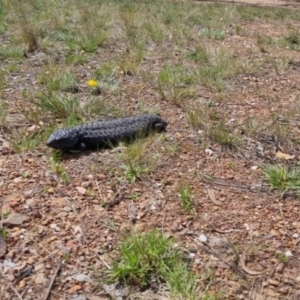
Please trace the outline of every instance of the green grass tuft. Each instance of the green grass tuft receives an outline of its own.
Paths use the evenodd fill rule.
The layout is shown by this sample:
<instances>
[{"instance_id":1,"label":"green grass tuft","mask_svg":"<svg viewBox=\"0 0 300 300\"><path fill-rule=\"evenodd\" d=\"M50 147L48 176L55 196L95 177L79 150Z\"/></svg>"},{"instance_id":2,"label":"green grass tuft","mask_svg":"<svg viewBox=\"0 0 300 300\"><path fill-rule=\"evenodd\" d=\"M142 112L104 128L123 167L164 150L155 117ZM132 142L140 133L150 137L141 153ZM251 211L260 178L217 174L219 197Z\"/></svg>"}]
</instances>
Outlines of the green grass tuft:
<instances>
[{"instance_id":1,"label":"green grass tuft","mask_svg":"<svg viewBox=\"0 0 300 300\"><path fill-rule=\"evenodd\" d=\"M120 253L118 261L114 263L112 269L108 271L112 282L116 280L135 287L146 288L162 283L166 283L169 287L171 292L186 299L197 299L196 276L190 271L188 266L184 259L183 253L178 246L175 246L174 241L165 236L159 230L154 230L144 234L134 234L127 237L120 245Z\"/></svg>"},{"instance_id":2,"label":"green grass tuft","mask_svg":"<svg viewBox=\"0 0 300 300\"><path fill-rule=\"evenodd\" d=\"M289 169L287 166L277 165L265 165L263 168L263 175L268 182L272 189L274 189L278 190L284 195L287 191L292 190L299 190L300 188L300 169L298 168Z\"/></svg>"}]
</instances>

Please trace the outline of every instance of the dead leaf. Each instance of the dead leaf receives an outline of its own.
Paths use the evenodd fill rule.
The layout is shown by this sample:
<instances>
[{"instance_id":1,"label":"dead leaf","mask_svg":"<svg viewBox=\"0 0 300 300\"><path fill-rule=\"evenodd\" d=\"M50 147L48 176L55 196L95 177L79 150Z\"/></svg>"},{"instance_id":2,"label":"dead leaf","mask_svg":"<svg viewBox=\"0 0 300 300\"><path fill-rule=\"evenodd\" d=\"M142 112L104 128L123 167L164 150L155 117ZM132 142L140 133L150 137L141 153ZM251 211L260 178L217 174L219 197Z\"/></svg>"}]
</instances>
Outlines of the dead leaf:
<instances>
[{"instance_id":1,"label":"dead leaf","mask_svg":"<svg viewBox=\"0 0 300 300\"><path fill-rule=\"evenodd\" d=\"M136 220L137 214L137 209L134 202L132 201L129 205L128 210L129 218L131 222L134 222Z\"/></svg>"},{"instance_id":2,"label":"dead leaf","mask_svg":"<svg viewBox=\"0 0 300 300\"><path fill-rule=\"evenodd\" d=\"M284 153L280 151L276 152L276 158L288 160L294 159L295 157L295 155L291 155Z\"/></svg>"},{"instance_id":3,"label":"dead leaf","mask_svg":"<svg viewBox=\"0 0 300 300\"><path fill-rule=\"evenodd\" d=\"M5 239L1 236L0 237L0 257L4 256L6 254L7 246L6 248L6 243Z\"/></svg>"},{"instance_id":4,"label":"dead leaf","mask_svg":"<svg viewBox=\"0 0 300 300\"><path fill-rule=\"evenodd\" d=\"M77 190L80 194L84 195L86 193L86 189L82 187L78 186L80 187L76 187Z\"/></svg>"},{"instance_id":5,"label":"dead leaf","mask_svg":"<svg viewBox=\"0 0 300 300\"><path fill-rule=\"evenodd\" d=\"M83 288L79 285L74 285L74 286L70 288L67 292L68 294L72 294L82 289Z\"/></svg>"},{"instance_id":6,"label":"dead leaf","mask_svg":"<svg viewBox=\"0 0 300 300\"><path fill-rule=\"evenodd\" d=\"M51 205L59 207L63 207L67 205L68 202L67 202L66 198L62 197L57 197L59 198L52 198L51 201Z\"/></svg>"},{"instance_id":7,"label":"dead leaf","mask_svg":"<svg viewBox=\"0 0 300 300\"><path fill-rule=\"evenodd\" d=\"M92 283L92 279L87 275L79 273L80 274L76 274L69 277L66 279L75 279L76 281L83 282L87 282Z\"/></svg>"},{"instance_id":8,"label":"dead leaf","mask_svg":"<svg viewBox=\"0 0 300 300\"><path fill-rule=\"evenodd\" d=\"M221 204L218 200L217 202L214 191L215 190L209 189L207 191L210 199L215 205L220 206Z\"/></svg>"},{"instance_id":9,"label":"dead leaf","mask_svg":"<svg viewBox=\"0 0 300 300\"><path fill-rule=\"evenodd\" d=\"M25 280L21 280L19 283L19 288L22 288L26 285L26 281Z\"/></svg>"},{"instance_id":10,"label":"dead leaf","mask_svg":"<svg viewBox=\"0 0 300 300\"><path fill-rule=\"evenodd\" d=\"M241 265L243 270L247 273L251 275L261 275L261 272L251 270L247 268L245 263L246 259L246 254L244 251L240 258Z\"/></svg>"},{"instance_id":11,"label":"dead leaf","mask_svg":"<svg viewBox=\"0 0 300 300\"><path fill-rule=\"evenodd\" d=\"M44 273L37 273L34 277L33 279L36 284L41 284L41 285L45 284L47 280Z\"/></svg>"},{"instance_id":12,"label":"dead leaf","mask_svg":"<svg viewBox=\"0 0 300 300\"><path fill-rule=\"evenodd\" d=\"M6 220L5 218L2 222L3 225L10 226L20 225L29 218L25 216L17 213L12 213L7 218Z\"/></svg>"}]
</instances>

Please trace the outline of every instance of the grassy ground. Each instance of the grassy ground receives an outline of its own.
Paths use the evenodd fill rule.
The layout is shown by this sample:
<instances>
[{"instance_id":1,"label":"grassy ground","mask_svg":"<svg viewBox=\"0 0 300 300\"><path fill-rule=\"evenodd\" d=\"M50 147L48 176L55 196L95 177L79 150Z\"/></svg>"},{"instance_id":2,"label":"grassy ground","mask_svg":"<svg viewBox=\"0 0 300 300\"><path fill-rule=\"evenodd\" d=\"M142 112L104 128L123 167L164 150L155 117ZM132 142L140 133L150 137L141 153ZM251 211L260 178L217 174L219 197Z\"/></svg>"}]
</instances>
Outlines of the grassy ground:
<instances>
[{"instance_id":1,"label":"grassy ground","mask_svg":"<svg viewBox=\"0 0 300 300\"><path fill-rule=\"evenodd\" d=\"M85 1L3 0L0 4L0 181L2 221L0 235L0 299L47 299L88 299L262 299L296 299L299 288L299 237L300 233L299 208L299 122L300 10L295 9L236 6L228 4L167 1L123 1L89 0ZM46 148L45 141L54 129L86 122L148 112L158 113L169 122L167 132L141 139L130 145L121 144L115 149L82 153L63 153Z\"/></svg>"}]
</instances>

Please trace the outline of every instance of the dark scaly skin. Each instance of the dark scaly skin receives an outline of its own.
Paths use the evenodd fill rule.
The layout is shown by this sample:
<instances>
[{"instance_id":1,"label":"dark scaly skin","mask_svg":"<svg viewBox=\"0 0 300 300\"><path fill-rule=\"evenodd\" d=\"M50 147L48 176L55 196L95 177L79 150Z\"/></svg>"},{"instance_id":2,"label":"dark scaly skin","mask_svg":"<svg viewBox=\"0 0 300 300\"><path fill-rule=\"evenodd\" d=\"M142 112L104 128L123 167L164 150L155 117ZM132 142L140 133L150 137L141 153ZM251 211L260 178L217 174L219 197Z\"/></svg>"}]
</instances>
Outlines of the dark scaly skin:
<instances>
[{"instance_id":1,"label":"dark scaly skin","mask_svg":"<svg viewBox=\"0 0 300 300\"><path fill-rule=\"evenodd\" d=\"M47 146L57 149L64 150L84 150L88 148L102 148L111 145L115 145L122 141L128 142L135 138L149 134L152 131L160 132L165 130L167 126L167 122L159 116L151 114L142 115L122 118L98 122L94 122L72 127L59 129L53 132L47 141Z\"/></svg>"}]
</instances>

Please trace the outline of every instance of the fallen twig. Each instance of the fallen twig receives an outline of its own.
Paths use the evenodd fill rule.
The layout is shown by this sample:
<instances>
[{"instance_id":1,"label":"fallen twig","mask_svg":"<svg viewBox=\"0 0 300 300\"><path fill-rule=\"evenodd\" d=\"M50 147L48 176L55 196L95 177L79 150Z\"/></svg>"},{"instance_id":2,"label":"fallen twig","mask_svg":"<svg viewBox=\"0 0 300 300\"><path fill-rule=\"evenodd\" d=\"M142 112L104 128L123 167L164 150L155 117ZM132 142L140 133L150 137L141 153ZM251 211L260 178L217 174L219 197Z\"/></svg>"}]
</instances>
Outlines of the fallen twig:
<instances>
[{"instance_id":1,"label":"fallen twig","mask_svg":"<svg viewBox=\"0 0 300 300\"><path fill-rule=\"evenodd\" d=\"M211 223L204 218L202 218L205 222L213 228L213 230L217 232L222 234L234 232L239 232L242 230L236 229L222 230L218 229Z\"/></svg>"},{"instance_id":2,"label":"fallen twig","mask_svg":"<svg viewBox=\"0 0 300 300\"><path fill-rule=\"evenodd\" d=\"M262 273L257 271L249 270L251 269L247 268L245 261L246 261L246 254L247 253L243 252L240 259L241 265L244 271L250 275L261 275Z\"/></svg>"},{"instance_id":3,"label":"fallen twig","mask_svg":"<svg viewBox=\"0 0 300 300\"><path fill-rule=\"evenodd\" d=\"M223 182L217 179L217 180L212 179L208 176L204 175L204 179L202 180L201 181L205 183L208 183L223 186L233 187L250 191L253 191L250 189L252 188L245 185L239 185L239 184Z\"/></svg>"},{"instance_id":4,"label":"fallen twig","mask_svg":"<svg viewBox=\"0 0 300 300\"><path fill-rule=\"evenodd\" d=\"M111 201L109 201L103 205L106 209L110 209L109 208L118 204L123 200L123 190L126 188L124 187L123 187L119 189Z\"/></svg>"},{"instance_id":5,"label":"fallen twig","mask_svg":"<svg viewBox=\"0 0 300 300\"><path fill-rule=\"evenodd\" d=\"M286 234L288 235L287 229L285 224L285 220L282 209L280 202L279 204L279 208L280 212L283 222L283 226Z\"/></svg>"},{"instance_id":6,"label":"fallen twig","mask_svg":"<svg viewBox=\"0 0 300 300\"><path fill-rule=\"evenodd\" d=\"M52 287L59 271L62 263L62 261L60 261L57 266L51 280L45 296L44 300L48 300L48 298L51 292Z\"/></svg>"},{"instance_id":7,"label":"fallen twig","mask_svg":"<svg viewBox=\"0 0 300 300\"><path fill-rule=\"evenodd\" d=\"M211 254L215 256L217 258L227 266L235 273L241 278L246 281L247 281L247 278L245 273L226 261L206 243L204 242L200 242L203 244L200 246L202 250L209 254ZM194 243L198 246L200 245L194 241L196 240L193 240ZM196 236L195 234L194 236Z\"/></svg>"},{"instance_id":8,"label":"fallen twig","mask_svg":"<svg viewBox=\"0 0 300 300\"><path fill-rule=\"evenodd\" d=\"M23 298L22 297L14 287L12 283L11 286L11 287L13 291L14 291L18 298L18 299L23 300Z\"/></svg>"},{"instance_id":9,"label":"fallen twig","mask_svg":"<svg viewBox=\"0 0 300 300\"><path fill-rule=\"evenodd\" d=\"M235 273L241 278L246 281L247 281L247 278L245 273L229 263L225 260L206 243L202 243L204 242L201 243L205 246L200 246L206 253L214 255L217 258L221 261L226 265Z\"/></svg>"}]
</instances>

